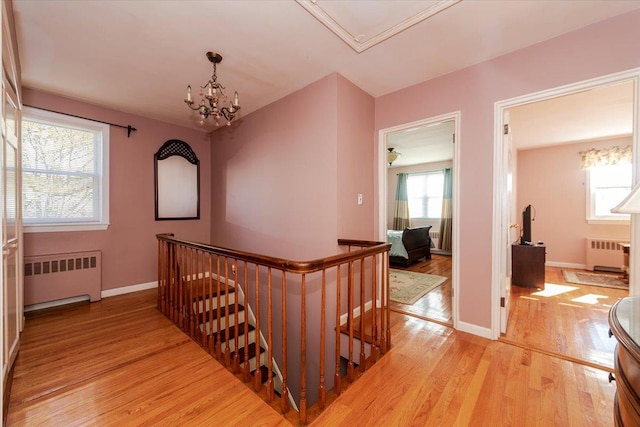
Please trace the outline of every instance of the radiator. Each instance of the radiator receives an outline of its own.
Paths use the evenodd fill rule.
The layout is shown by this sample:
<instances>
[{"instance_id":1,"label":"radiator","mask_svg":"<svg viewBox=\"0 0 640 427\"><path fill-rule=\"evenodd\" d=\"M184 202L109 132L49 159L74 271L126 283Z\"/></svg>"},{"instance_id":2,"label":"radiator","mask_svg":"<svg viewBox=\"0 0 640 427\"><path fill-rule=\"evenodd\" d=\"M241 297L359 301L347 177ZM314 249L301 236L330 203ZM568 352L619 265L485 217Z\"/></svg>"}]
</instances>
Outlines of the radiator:
<instances>
[{"instance_id":1,"label":"radiator","mask_svg":"<svg viewBox=\"0 0 640 427\"><path fill-rule=\"evenodd\" d=\"M101 251L88 251L82 252L29 256L24 256L24 306L74 297L88 295L91 301L98 301L101 297Z\"/></svg>"},{"instance_id":2,"label":"radiator","mask_svg":"<svg viewBox=\"0 0 640 427\"><path fill-rule=\"evenodd\" d=\"M437 248L439 247L440 232L438 231L430 230L429 233L429 235L433 244L432 247Z\"/></svg>"},{"instance_id":3,"label":"radiator","mask_svg":"<svg viewBox=\"0 0 640 427\"><path fill-rule=\"evenodd\" d=\"M586 238L586 270L603 270L622 271L624 263L624 257L622 243L628 243L628 240L620 239L606 239Z\"/></svg>"}]
</instances>

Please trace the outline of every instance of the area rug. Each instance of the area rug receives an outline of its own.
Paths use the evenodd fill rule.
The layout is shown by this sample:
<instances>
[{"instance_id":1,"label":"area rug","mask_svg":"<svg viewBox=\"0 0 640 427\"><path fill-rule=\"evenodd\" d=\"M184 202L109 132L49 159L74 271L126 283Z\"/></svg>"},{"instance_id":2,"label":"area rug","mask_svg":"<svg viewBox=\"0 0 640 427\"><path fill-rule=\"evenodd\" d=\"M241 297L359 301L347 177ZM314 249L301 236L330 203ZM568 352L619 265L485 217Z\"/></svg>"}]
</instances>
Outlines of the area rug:
<instances>
[{"instance_id":1,"label":"area rug","mask_svg":"<svg viewBox=\"0 0 640 427\"><path fill-rule=\"evenodd\" d=\"M570 271L562 270L563 275L566 282L573 283L605 287L614 288L628 289L628 283L622 280L620 276L615 275Z\"/></svg>"},{"instance_id":2,"label":"area rug","mask_svg":"<svg viewBox=\"0 0 640 427\"><path fill-rule=\"evenodd\" d=\"M394 269L390 269L390 300L400 303L410 305L419 300L420 298L446 281L447 277Z\"/></svg>"}]
</instances>

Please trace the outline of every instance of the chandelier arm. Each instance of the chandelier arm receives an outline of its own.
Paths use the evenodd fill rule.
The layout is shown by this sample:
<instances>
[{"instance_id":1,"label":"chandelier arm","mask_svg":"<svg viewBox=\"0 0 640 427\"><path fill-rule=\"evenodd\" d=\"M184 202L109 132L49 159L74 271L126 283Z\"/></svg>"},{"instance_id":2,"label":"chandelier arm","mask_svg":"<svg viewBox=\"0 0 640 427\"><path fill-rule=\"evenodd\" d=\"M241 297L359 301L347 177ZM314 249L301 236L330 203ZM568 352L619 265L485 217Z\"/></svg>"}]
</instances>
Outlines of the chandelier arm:
<instances>
[{"instance_id":1,"label":"chandelier arm","mask_svg":"<svg viewBox=\"0 0 640 427\"><path fill-rule=\"evenodd\" d=\"M240 110L240 106L234 106L234 108L233 112L228 109L230 108L226 107L222 107L219 111L224 118L229 121L233 120L238 110Z\"/></svg>"},{"instance_id":2,"label":"chandelier arm","mask_svg":"<svg viewBox=\"0 0 640 427\"><path fill-rule=\"evenodd\" d=\"M196 104L192 102L187 102L185 99L185 102L189 108L195 111L199 111L201 107L201 105L200 104ZM196 107L193 106L196 105Z\"/></svg>"}]
</instances>

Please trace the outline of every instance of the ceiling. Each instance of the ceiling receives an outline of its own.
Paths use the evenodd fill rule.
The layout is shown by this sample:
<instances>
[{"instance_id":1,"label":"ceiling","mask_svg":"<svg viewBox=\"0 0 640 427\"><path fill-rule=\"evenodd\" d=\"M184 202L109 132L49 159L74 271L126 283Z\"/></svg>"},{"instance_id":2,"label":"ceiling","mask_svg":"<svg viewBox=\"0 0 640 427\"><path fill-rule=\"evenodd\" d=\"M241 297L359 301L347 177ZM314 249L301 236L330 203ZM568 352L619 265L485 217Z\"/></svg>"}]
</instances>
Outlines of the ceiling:
<instances>
[{"instance_id":1,"label":"ceiling","mask_svg":"<svg viewBox=\"0 0 640 427\"><path fill-rule=\"evenodd\" d=\"M568 144L582 141L602 139L631 135L633 131L633 101L634 87L632 81L610 85L520 106L509 109L509 119L513 144L516 149L521 150L560 144Z\"/></svg>"},{"instance_id":2,"label":"ceiling","mask_svg":"<svg viewBox=\"0 0 640 427\"><path fill-rule=\"evenodd\" d=\"M187 85L203 85L211 75L211 65L204 54L208 51L218 51L224 58L217 70L218 82L240 94L241 115L246 115L334 72L338 72L368 93L375 97L460 69L640 7L639 1L596 0L588 1L471 1L367 1L295 0L136 1L13 0L24 86L175 124L211 131L213 126L199 124L199 120L184 104ZM346 43L350 36L356 43Z\"/></svg>"},{"instance_id":3,"label":"ceiling","mask_svg":"<svg viewBox=\"0 0 640 427\"><path fill-rule=\"evenodd\" d=\"M633 135L633 98L634 90L633 81L604 86L567 95L514 107L509 109L509 120L513 145L518 150L524 150L585 141L611 138ZM387 146L402 154L392 165L393 168L449 160L453 159L453 147L451 143L455 128L454 121L450 121L417 127L387 135Z\"/></svg>"},{"instance_id":4,"label":"ceiling","mask_svg":"<svg viewBox=\"0 0 640 427\"><path fill-rule=\"evenodd\" d=\"M391 165L392 168L451 160L453 157L453 137L455 129L455 122L451 120L440 123L436 123L413 128L387 135L387 148L394 148L395 151L401 154Z\"/></svg>"}]
</instances>

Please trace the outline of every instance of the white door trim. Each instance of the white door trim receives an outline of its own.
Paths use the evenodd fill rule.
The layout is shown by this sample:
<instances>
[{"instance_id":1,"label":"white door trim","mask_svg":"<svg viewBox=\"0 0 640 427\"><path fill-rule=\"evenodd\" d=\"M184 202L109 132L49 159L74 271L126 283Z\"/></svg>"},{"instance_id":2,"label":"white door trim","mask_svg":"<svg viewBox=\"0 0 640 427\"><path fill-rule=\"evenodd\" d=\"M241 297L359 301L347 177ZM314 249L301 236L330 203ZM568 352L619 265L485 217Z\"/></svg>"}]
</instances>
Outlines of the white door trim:
<instances>
[{"instance_id":1,"label":"white door trim","mask_svg":"<svg viewBox=\"0 0 640 427\"><path fill-rule=\"evenodd\" d=\"M503 254L507 244L501 240L507 235L501 229L501 216L504 209L509 209L505 195L506 180L504 166L502 162L502 154L504 147L502 135L503 127L503 112L507 109L521 105L575 93L607 85L630 80L634 81L633 120L632 149L634 154L633 159L633 183L638 182L639 178L638 169L640 162L636 153L640 153L638 145L638 132L640 87L640 68L633 69L595 78L529 94L495 102L494 107L494 159L492 247L492 281L491 302L492 306L491 329L492 339L498 339L500 335L500 300L501 278L507 274L501 261L507 254ZM640 295L640 268L632 268L640 265L640 250L630 252L629 295ZM640 223L637 215L632 215L631 224L631 247L640 247Z\"/></svg>"},{"instance_id":2,"label":"white door trim","mask_svg":"<svg viewBox=\"0 0 640 427\"><path fill-rule=\"evenodd\" d=\"M452 165L452 189L453 193L452 202L453 217L452 224L452 307L453 327L457 330L459 317L458 308L459 246L459 224L462 213L458 211L459 201L459 179L460 173L458 165L460 150L460 146L462 139L460 129L461 111L455 111L449 113L379 130L378 135L378 206L379 212L378 237L379 241L386 241L387 221L387 179L386 146L387 136L394 133L412 128L453 120L455 136L454 151Z\"/></svg>"}]
</instances>

